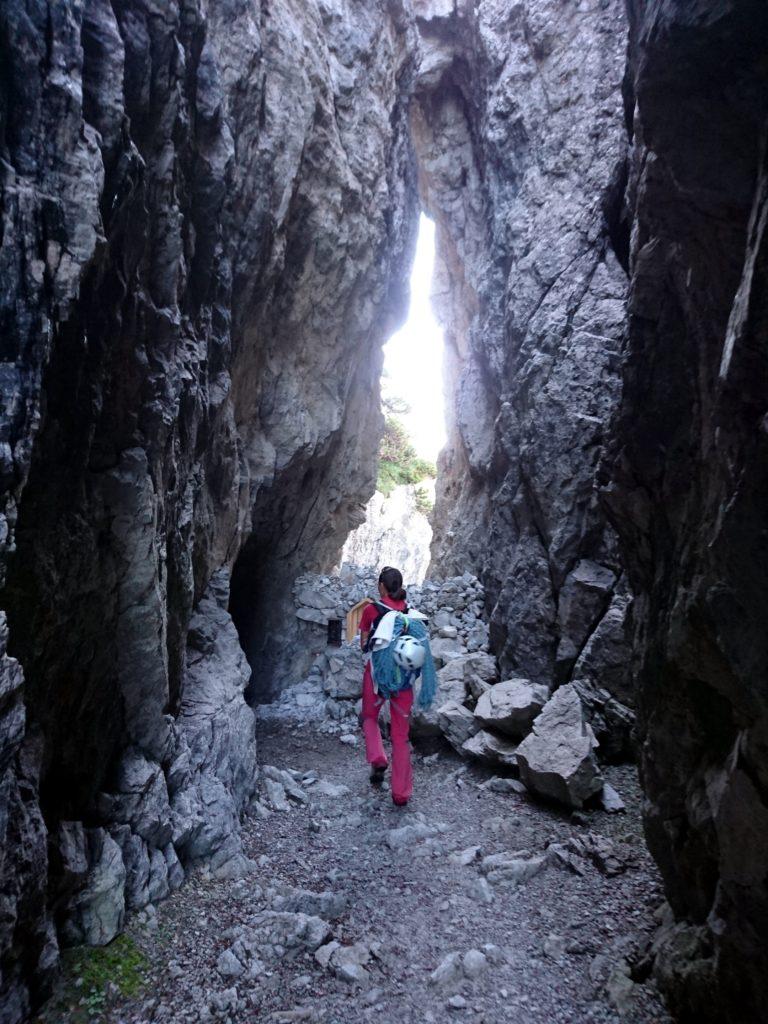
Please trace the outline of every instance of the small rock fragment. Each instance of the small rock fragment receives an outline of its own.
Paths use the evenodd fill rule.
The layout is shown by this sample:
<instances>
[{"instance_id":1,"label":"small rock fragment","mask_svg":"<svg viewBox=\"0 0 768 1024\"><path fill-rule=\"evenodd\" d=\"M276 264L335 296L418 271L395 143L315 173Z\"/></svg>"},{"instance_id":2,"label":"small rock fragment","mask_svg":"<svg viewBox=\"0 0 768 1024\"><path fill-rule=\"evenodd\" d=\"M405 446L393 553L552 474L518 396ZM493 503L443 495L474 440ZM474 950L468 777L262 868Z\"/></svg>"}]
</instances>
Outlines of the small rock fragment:
<instances>
[{"instance_id":1,"label":"small rock fragment","mask_svg":"<svg viewBox=\"0 0 768 1024\"><path fill-rule=\"evenodd\" d=\"M477 978L488 969L488 961L484 953L476 949L470 949L464 955L462 963L463 972L466 977L473 980Z\"/></svg>"},{"instance_id":2,"label":"small rock fragment","mask_svg":"<svg viewBox=\"0 0 768 1024\"><path fill-rule=\"evenodd\" d=\"M616 1009L621 1016L629 1016L633 1009L636 996L636 989L630 975L630 968L626 961L622 960L611 972L605 986L605 990L609 1001Z\"/></svg>"},{"instance_id":3,"label":"small rock fragment","mask_svg":"<svg viewBox=\"0 0 768 1024\"><path fill-rule=\"evenodd\" d=\"M281 783L272 779L266 778L264 781L264 787L268 802L274 810L281 811L288 811L290 806L287 800L285 790Z\"/></svg>"},{"instance_id":4,"label":"small rock fragment","mask_svg":"<svg viewBox=\"0 0 768 1024\"><path fill-rule=\"evenodd\" d=\"M333 798L337 798L345 795L349 793L349 789L347 786L332 783L326 780L321 780L312 786L312 795L318 794Z\"/></svg>"},{"instance_id":5,"label":"small rock fragment","mask_svg":"<svg viewBox=\"0 0 768 1024\"><path fill-rule=\"evenodd\" d=\"M452 863L457 864L462 866L466 866L470 864L481 856L482 846L476 845L454 853L450 855L449 860Z\"/></svg>"},{"instance_id":6,"label":"small rock fragment","mask_svg":"<svg viewBox=\"0 0 768 1024\"><path fill-rule=\"evenodd\" d=\"M501 883L518 885L524 883L546 868L548 861L546 856L532 856L523 851L519 851L515 853L501 853L484 858L479 869L487 876L489 882L493 884Z\"/></svg>"},{"instance_id":7,"label":"small rock fragment","mask_svg":"<svg viewBox=\"0 0 768 1024\"><path fill-rule=\"evenodd\" d=\"M604 782L601 792L598 799L602 809L608 813L621 813L626 811L626 805L618 793L608 782Z\"/></svg>"},{"instance_id":8,"label":"small rock fragment","mask_svg":"<svg viewBox=\"0 0 768 1024\"><path fill-rule=\"evenodd\" d=\"M336 950L340 947L340 943L336 941L332 941L320 947L315 951L314 958L323 968L327 968L331 957Z\"/></svg>"},{"instance_id":9,"label":"small rock fragment","mask_svg":"<svg viewBox=\"0 0 768 1024\"><path fill-rule=\"evenodd\" d=\"M479 877L473 880L470 891L472 896L480 902L487 904L492 903L495 897L494 890L485 877Z\"/></svg>"},{"instance_id":10,"label":"small rock fragment","mask_svg":"<svg viewBox=\"0 0 768 1024\"><path fill-rule=\"evenodd\" d=\"M483 944L482 950L489 962L495 965L497 965L504 962L505 958L503 950L499 947L491 943Z\"/></svg>"},{"instance_id":11,"label":"small rock fragment","mask_svg":"<svg viewBox=\"0 0 768 1024\"><path fill-rule=\"evenodd\" d=\"M447 955L433 972L430 976L430 982L439 987L444 988L457 983L462 977L462 960L460 952L454 952Z\"/></svg>"},{"instance_id":12,"label":"small rock fragment","mask_svg":"<svg viewBox=\"0 0 768 1024\"><path fill-rule=\"evenodd\" d=\"M545 941L543 946L544 952L547 956L554 960L558 960L563 956L566 951L567 941L564 937L552 932Z\"/></svg>"},{"instance_id":13,"label":"small rock fragment","mask_svg":"<svg viewBox=\"0 0 768 1024\"><path fill-rule=\"evenodd\" d=\"M425 823L416 823L411 825L407 825L389 831L386 840L388 846L393 850L398 850L414 844L422 839L430 838L438 834L440 830L439 826L431 826Z\"/></svg>"},{"instance_id":14,"label":"small rock fragment","mask_svg":"<svg viewBox=\"0 0 768 1024\"><path fill-rule=\"evenodd\" d=\"M503 793L514 793L519 795L523 795L527 793L527 789L523 783L516 779L494 776L482 784L482 788L486 788L494 792Z\"/></svg>"},{"instance_id":15,"label":"small rock fragment","mask_svg":"<svg viewBox=\"0 0 768 1024\"><path fill-rule=\"evenodd\" d=\"M243 965L236 957L231 950L227 949L222 952L218 958L216 966L219 974L224 978L235 978L239 977L243 974L245 969Z\"/></svg>"}]
</instances>

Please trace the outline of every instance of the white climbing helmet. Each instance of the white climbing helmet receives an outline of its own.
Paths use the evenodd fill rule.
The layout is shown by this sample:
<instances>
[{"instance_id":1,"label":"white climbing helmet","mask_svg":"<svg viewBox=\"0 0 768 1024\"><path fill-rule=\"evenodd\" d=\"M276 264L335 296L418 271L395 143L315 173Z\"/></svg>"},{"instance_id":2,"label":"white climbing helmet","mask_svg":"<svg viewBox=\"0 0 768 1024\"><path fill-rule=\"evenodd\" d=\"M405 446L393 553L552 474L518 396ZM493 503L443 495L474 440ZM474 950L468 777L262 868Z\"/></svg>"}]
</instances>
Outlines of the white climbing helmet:
<instances>
[{"instance_id":1,"label":"white climbing helmet","mask_svg":"<svg viewBox=\"0 0 768 1024\"><path fill-rule=\"evenodd\" d=\"M396 640L394 648L394 659L397 664L408 671L415 671L423 667L426 655L425 648L421 642L414 637L407 635L403 635Z\"/></svg>"}]
</instances>

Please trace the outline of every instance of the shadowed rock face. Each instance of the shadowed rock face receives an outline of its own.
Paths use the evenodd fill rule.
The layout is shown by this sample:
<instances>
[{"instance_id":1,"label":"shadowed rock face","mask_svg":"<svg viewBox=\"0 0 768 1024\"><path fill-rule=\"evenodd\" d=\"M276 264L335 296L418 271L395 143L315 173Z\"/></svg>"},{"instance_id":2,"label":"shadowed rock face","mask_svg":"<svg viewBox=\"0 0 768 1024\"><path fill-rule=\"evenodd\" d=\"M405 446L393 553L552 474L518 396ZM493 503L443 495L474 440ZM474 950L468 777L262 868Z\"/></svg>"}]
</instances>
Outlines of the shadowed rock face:
<instances>
[{"instance_id":1,"label":"shadowed rock face","mask_svg":"<svg viewBox=\"0 0 768 1024\"><path fill-rule=\"evenodd\" d=\"M624 319L626 241L621 204L627 145L621 86L625 60L625 24L620 0L592 5L565 5L556 0L532 0L512 5L496 0L455 5L424 0L415 6L425 54L417 83L414 129L423 201L438 225L439 270L434 296L446 328L449 443L440 463L432 569L450 574L479 569L486 587L493 642L505 675L520 675L551 686L573 678L575 663L607 611L622 570L615 537L600 507L595 480L609 422L619 396L619 358Z\"/></svg>"},{"instance_id":2,"label":"shadowed rock face","mask_svg":"<svg viewBox=\"0 0 768 1024\"><path fill-rule=\"evenodd\" d=\"M680 2L631 4L631 74L637 101L631 186L635 204L627 361L608 501L621 537L635 599L635 643L639 658L640 723L648 841L663 873L675 918L658 941L656 972L681 1020L753 1023L764 1020L768 993L768 648L765 583L768 578L768 435L765 430L768 320L768 167L765 150L768 74L765 58L768 11L763 3L707 0L693 4Z\"/></svg>"},{"instance_id":3,"label":"shadowed rock face","mask_svg":"<svg viewBox=\"0 0 768 1024\"><path fill-rule=\"evenodd\" d=\"M91 894L77 900L75 932L103 942L122 915L122 890L91 935L94 900L128 882L126 904L160 896L179 881L176 851L189 863L208 855L223 873L237 868L237 852L227 844L253 786L253 724L241 694L247 677L227 609L227 571L235 565L231 608L247 653L263 684L260 647L298 570L331 564L358 510L373 491L380 418L378 407L379 346L400 316L417 215L406 110L415 56L415 37L400 4L288 3L14 0L0 14L2 227L0 253L2 541L9 652L0 664L0 844L3 848L0 929L5 1021L25 1016L30 977L39 988L57 956L46 902L46 844L36 785L55 854L49 887L59 918L67 918L71 892L92 878ZM215 798L218 816L199 828L198 812ZM58 825L88 817L88 831Z\"/></svg>"}]
</instances>

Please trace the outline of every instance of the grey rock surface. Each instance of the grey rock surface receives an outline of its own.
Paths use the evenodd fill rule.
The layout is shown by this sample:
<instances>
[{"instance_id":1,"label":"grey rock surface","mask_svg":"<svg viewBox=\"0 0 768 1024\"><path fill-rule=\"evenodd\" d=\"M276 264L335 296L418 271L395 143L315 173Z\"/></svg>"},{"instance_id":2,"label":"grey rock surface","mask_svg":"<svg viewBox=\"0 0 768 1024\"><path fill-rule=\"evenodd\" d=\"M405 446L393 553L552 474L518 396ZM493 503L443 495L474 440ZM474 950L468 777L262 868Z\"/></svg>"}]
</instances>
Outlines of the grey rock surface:
<instances>
[{"instance_id":1,"label":"grey rock surface","mask_svg":"<svg viewBox=\"0 0 768 1024\"><path fill-rule=\"evenodd\" d=\"M389 495L376 491L364 508L365 521L349 535L342 550L341 561L353 564L380 567L387 565L399 567L406 586L423 583L429 566L432 529L429 520L419 506L418 493L434 493L434 481L425 481L419 484L405 484L393 488Z\"/></svg>"},{"instance_id":2,"label":"grey rock surface","mask_svg":"<svg viewBox=\"0 0 768 1024\"><path fill-rule=\"evenodd\" d=\"M360 648L359 642L353 641L337 649L328 651L327 668L323 686L324 691L332 698L336 700L354 700L359 699L362 689L363 657Z\"/></svg>"},{"instance_id":3,"label":"grey rock surface","mask_svg":"<svg viewBox=\"0 0 768 1024\"><path fill-rule=\"evenodd\" d=\"M462 753L463 744L479 730L479 724L471 711L454 700L440 706L437 710L437 717L439 726L446 739L457 752Z\"/></svg>"},{"instance_id":4,"label":"grey rock surface","mask_svg":"<svg viewBox=\"0 0 768 1024\"><path fill-rule=\"evenodd\" d=\"M106 945L118 934L122 927L125 913L125 894L126 870L120 847L103 829L86 829L88 872L84 887L79 890L74 898L61 937L70 944Z\"/></svg>"},{"instance_id":5,"label":"grey rock surface","mask_svg":"<svg viewBox=\"0 0 768 1024\"><path fill-rule=\"evenodd\" d=\"M458 984L462 977L462 956L460 952L453 952L446 955L431 974L430 979L431 984L441 989L447 989Z\"/></svg>"},{"instance_id":6,"label":"grey rock surface","mask_svg":"<svg viewBox=\"0 0 768 1024\"><path fill-rule=\"evenodd\" d=\"M493 662L493 673L490 677L495 677L496 667L495 659L489 654L489 630L485 607L485 592L481 581L471 572L465 569L461 574L441 579L436 573L431 572L421 585L411 586L408 593L409 603L429 617L431 632L437 637L456 639L472 654L484 655L486 660ZM449 633L442 633L443 628L448 628Z\"/></svg>"},{"instance_id":7,"label":"grey rock surface","mask_svg":"<svg viewBox=\"0 0 768 1024\"><path fill-rule=\"evenodd\" d=\"M616 1018L605 986L620 961L629 956L634 964L647 946L661 894L656 870L640 839L640 791L631 768L608 766L611 780L627 794L626 819L593 813L594 837L557 810L476 785L488 774L482 766L463 764L451 750L414 761L414 802L406 809L393 807L388 792L370 788L364 757L310 726L268 721L260 729L260 755L283 778L323 780L345 795L296 805L293 813L249 818L243 824L244 851L259 866L257 875L240 881L213 881L202 871L150 913L130 916L127 932L147 954L147 989L138 996L116 992L107 995L104 1014L126 1022L151 1014L171 1024L224 1024L227 1018L306 1022L318 1017L345 1022L381 1015L383 1020L444 1021L443 1003L460 992L469 1009L458 1017L482 1018L489 1024L509 1024L511 1007L530 1024L594 1020L606 1024ZM554 844L566 847L576 838L583 855L588 848L621 855L630 843L637 859L622 872L607 876L585 855L583 874L549 855ZM632 1024L666 1024L669 1020L651 980L634 986ZM308 915L329 922L316 933L297 929L296 911L286 911L282 900L328 910L342 893L347 900L339 917ZM57 1001L42 1008L40 1024L74 1024L81 1012L82 985L65 1008ZM385 845L390 829L426 824L428 833L395 851ZM454 967L442 988L429 978L451 953ZM482 862L499 879L491 886ZM546 943L556 958L541 955ZM554 947L553 933L565 940Z\"/></svg>"},{"instance_id":8,"label":"grey rock surface","mask_svg":"<svg viewBox=\"0 0 768 1024\"><path fill-rule=\"evenodd\" d=\"M305 952L312 953L325 943L331 932L330 925L319 917L307 914L278 911L262 911L251 918L247 925L234 926L223 937L232 944L222 953L217 962L219 973L227 977L234 977L243 974L251 980L263 971L265 964L284 956L295 957Z\"/></svg>"},{"instance_id":9,"label":"grey rock surface","mask_svg":"<svg viewBox=\"0 0 768 1024\"><path fill-rule=\"evenodd\" d=\"M622 184L626 176L627 141L621 89L626 53L624 6L619 0L584 6L533 0L511 6L501 0L474 3L422 3L418 23L425 55L417 85L414 131L423 201L436 222L439 267L433 290L435 308L446 329L449 441L439 464L432 572L454 573L470 566L483 580L494 648L505 676L521 675L549 685L570 679L569 669L610 599L611 582L622 571L617 543L598 498L597 473L620 392L620 357L626 293L627 222L622 217ZM575 583L587 564L601 575L597 587Z\"/></svg>"},{"instance_id":10,"label":"grey rock surface","mask_svg":"<svg viewBox=\"0 0 768 1024\"><path fill-rule=\"evenodd\" d=\"M479 730L462 744L462 752L470 757L474 758L492 765L510 768L517 768L516 752L519 745L509 739L487 730Z\"/></svg>"},{"instance_id":11,"label":"grey rock surface","mask_svg":"<svg viewBox=\"0 0 768 1024\"><path fill-rule=\"evenodd\" d=\"M765 419L768 167L764 143L768 78L764 61L768 11L761 2L632 4L629 84L635 99L634 148L630 184L633 220L627 353L622 406L613 430L615 445L606 474L606 501L621 538L632 591L642 779L646 793L645 827L649 845L661 869L673 915L659 944L655 970L679 1018L712 1023L735 1015L746 1024L762 1020L768 996L768 892L764 867L768 860L768 634L765 628L768 568L765 526L768 507Z\"/></svg>"},{"instance_id":12,"label":"grey rock surface","mask_svg":"<svg viewBox=\"0 0 768 1024\"><path fill-rule=\"evenodd\" d=\"M182 860L189 865L208 860L218 877L232 877L248 871L249 863L242 855L239 839L239 819L255 793L256 780L255 714L244 702L244 692L251 674L227 608L228 574L221 570L215 574L190 622L182 702L174 734L175 744L170 773L173 791L174 844Z\"/></svg>"},{"instance_id":13,"label":"grey rock surface","mask_svg":"<svg viewBox=\"0 0 768 1024\"><path fill-rule=\"evenodd\" d=\"M567 576L558 596L558 613L557 628L559 640L556 656L556 670L559 681L569 678L575 662L588 639L607 610L616 582L616 574L609 568L587 559L581 559Z\"/></svg>"},{"instance_id":14,"label":"grey rock surface","mask_svg":"<svg viewBox=\"0 0 768 1024\"><path fill-rule=\"evenodd\" d=\"M234 569L230 611L251 664L254 689L268 696L276 663L297 648L265 642L286 620L292 581L303 570L330 566L373 488L380 416L377 400L381 345L402 313L417 210L407 106L415 66L416 40L409 14L399 2L334 11L333 5L199 4L43 2L5 5L0 13L2 236L0 240L1 413L0 422L0 605L8 611L10 652L25 669L27 710L41 732L46 819L137 826L151 864L148 884L158 893L168 886L159 857L179 871L169 840L159 767L174 766L165 782L173 814L173 845L187 862L207 857L216 872L237 871L237 826L253 777L253 717L244 703L233 628L221 622L229 652L202 626L188 648L190 621L217 569ZM8 900L0 926L3 992L13 1024L23 1018L56 958L42 893L48 888L45 834L33 780L21 764L23 720L16 666L4 662L1 734L9 740L0 789ZM109 771L133 750L146 760L152 800L144 807L129 778L113 789ZM206 661L210 642L218 645L216 673ZM21 941L30 948L23 962L9 952ZM143 881L135 877L132 899L143 899Z\"/></svg>"},{"instance_id":15,"label":"grey rock surface","mask_svg":"<svg viewBox=\"0 0 768 1024\"><path fill-rule=\"evenodd\" d=\"M481 868L489 883L498 886L518 886L526 883L548 867L548 860L546 856L531 856L522 851L520 855L501 853L485 858L481 864Z\"/></svg>"},{"instance_id":16,"label":"grey rock surface","mask_svg":"<svg viewBox=\"0 0 768 1024\"><path fill-rule=\"evenodd\" d=\"M301 913L311 917L318 917L326 919L333 919L341 917L347 906L347 899L341 894L328 891L316 892L305 890L295 890L277 898L273 903L274 909L282 912Z\"/></svg>"},{"instance_id":17,"label":"grey rock surface","mask_svg":"<svg viewBox=\"0 0 768 1024\"><path fill-rule=\"evenodd\" d=\"M547 687L535 684L525 679L512 679L500 682L491 687L482 694L477 702L474 713L478 723L482 727L496 730L513 737L520 739L529 733L534 720L547 702L549 696Z\"/></svg>"},{"instance_id":18,"label":"grey rock surface","mask_svg":"<svg viewBox=\"0 0 768 1024\"><path fill-rule=\"evenodd\" d=\"M572 681L580 695L585 712L600 743L599 758L618 761L635 759L637 746L635 737L636 701L631 640L627 626L631 597L620 587L614 594L610 606L588 638L572 670Z\"/></svg>"},{"instance_id":19,"label":"grey rock surface","mask_svg":"<svg viewBox=\"0 0 768 1024\"><path fill-rule=\"evenodd\" d=\"M575 808L581 808L585 801L602 790L603 781L594 753L597 743L591 727L585 722L579 695L573 685L567 684L557 690L533 724L533 732L517 746L516 757L521 780L532 792Z\"/></svg>"},{"instance_id":20,"label":"grey rock surface","mask_svg":"<svg viewBox=\"0 0 768 1024\"><path fill-rule=\"evenodd\" d=\"M23 733L25 719L20 690L22 675L18 663L4 653L7 636L4 617L0 615L0 691L3 695L2 726L9 725L9 732L0 731L0 886L0 952L5 954L2 964L2 1006L6 1019L13 1024L29 1018L35 1004L29 985L30 967L36 980L37 993L48 994L57 974L59 945L50 908L48 887L49 837L40 807L39 790L43 744L37 732ZM88 866L81 826L76 836L69 836L65 842L65 856L61 859L58 892L63 899L85 882ZM7 950L26 950L26 959L7 955ZM52 853L56 857L55 843L51 843Z\"/></svg>"}]
</instances>

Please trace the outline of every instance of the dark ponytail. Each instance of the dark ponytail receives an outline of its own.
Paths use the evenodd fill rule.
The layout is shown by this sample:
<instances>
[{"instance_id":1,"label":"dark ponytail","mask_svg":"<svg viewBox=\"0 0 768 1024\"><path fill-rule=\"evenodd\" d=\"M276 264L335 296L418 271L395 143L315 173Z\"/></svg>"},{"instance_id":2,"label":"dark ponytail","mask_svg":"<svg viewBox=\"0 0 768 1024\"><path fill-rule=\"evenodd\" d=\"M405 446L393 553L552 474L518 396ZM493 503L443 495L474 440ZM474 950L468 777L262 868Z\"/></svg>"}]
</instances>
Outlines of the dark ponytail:
<instances>
[{"instance_id":1,"label":"dark ponytail","mask_svg":"<svg viewBox=\"0 0 768 1024\"><path fill-rule=\"evenodd\" d=\"M400 571L392 567L385 567L381 572L379 578L379 583L383 584L390 598L397 601L404 601L406 598L406 591L403 587L403 579Z\"/></svg>"}]
</instances>

